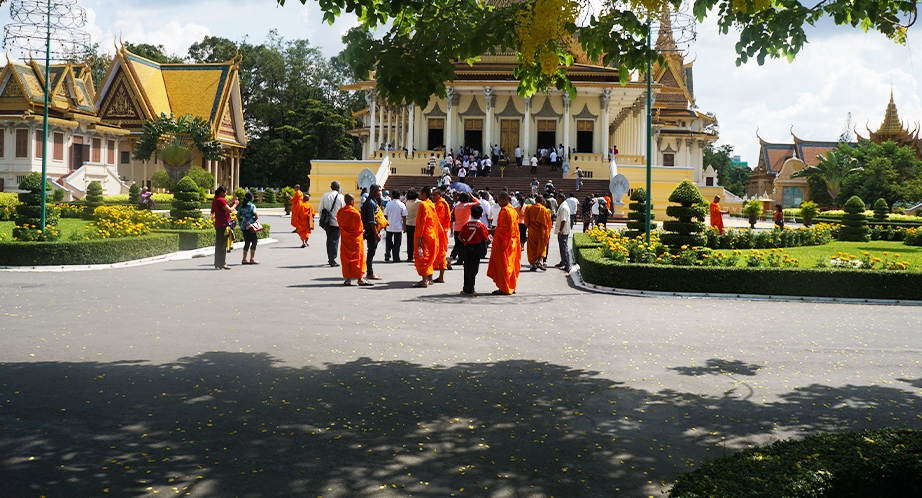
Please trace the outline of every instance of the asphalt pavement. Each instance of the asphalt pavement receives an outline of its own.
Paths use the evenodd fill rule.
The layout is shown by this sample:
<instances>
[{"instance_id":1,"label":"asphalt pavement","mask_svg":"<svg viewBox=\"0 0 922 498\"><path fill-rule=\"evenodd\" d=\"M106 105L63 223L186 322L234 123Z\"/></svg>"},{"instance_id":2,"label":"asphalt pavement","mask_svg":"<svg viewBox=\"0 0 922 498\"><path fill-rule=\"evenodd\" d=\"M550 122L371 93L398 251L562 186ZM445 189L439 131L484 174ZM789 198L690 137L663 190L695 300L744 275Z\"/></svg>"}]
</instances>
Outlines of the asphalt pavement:
<instances>
[{"instance_id":1,"label":"asphalt pavement","mask_svg":"<svg viewBox=\"0 0 922 498\"><path fill-rule=\"evenodd\" d=\"M326 266L323 231L316 232L303 250L283 216L264 214L279 242L257 249L258 266L240 266L240 249L227 256L232 271L215 271L210 257L126 268L70 273L0 273L0 493L1 497L186 496L209 497L373 496L576 497L662 496L676 475L740 448L821 432L893 426L922 429L922 307L612 296L581 291L560 271L523 272L515 296L493 296L484 261L477 284L478 298L461 296L461 267L447 273L446 282L422 290L410 287L418 278L411 263L383 263L383 241L374 268L385 280L369 288L343 286L339 269ZM554 242L549 264L559 261Z\"/></svg>"}]
</instances>

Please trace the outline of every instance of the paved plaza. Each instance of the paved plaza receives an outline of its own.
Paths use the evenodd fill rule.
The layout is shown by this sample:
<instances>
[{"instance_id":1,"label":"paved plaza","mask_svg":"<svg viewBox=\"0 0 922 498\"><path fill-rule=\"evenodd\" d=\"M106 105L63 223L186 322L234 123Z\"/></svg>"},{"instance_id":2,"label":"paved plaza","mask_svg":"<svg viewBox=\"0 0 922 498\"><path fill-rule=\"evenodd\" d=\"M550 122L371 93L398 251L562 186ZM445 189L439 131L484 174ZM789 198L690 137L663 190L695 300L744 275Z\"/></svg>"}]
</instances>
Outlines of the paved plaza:
<instances>
[{"instance_id":1,"label":"paved plaza","mask_svg":"<svg viewBox=\"0 0 922 498\"><path fill-rule=\"evenodd\" d=\"M461 268L447 273L446 282L423 290L410 287L418 279L412 264L375 262L375 270L386 280L370 288L343 287L339 269L325 265L324 233L315 231L309 248L299 249L285 217L264 215L279 242L258 248L259 266L240 266L240 249L228 256L233 271L214 271L211 257L128 268L66 273L0 273L0 497L190 496L205 497L450 497L661 497L676 475L742 447L820 432L896 426L922 429L922 307L626 297L589 293L573 286L560 270L522 273L517 295L463 297ZM476 290L487 295L494 287L483 263ZM557 264L556 243L548 261Z\"/></svg>"}]
</instances>

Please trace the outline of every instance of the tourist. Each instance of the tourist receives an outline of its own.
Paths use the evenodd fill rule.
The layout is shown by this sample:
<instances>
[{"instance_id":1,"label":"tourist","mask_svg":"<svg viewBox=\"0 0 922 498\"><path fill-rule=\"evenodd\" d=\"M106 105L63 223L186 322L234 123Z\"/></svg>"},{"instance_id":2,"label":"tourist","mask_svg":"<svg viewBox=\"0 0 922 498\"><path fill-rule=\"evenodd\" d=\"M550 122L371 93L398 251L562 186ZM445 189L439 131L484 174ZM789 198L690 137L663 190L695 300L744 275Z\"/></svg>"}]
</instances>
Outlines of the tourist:
<instances>
[{"instance_id":1,"label":"tourist","mask_svg":"<svg viewBox=\"0 0 922 498\"><path fill-rule=\"evenodd\" d=\"M592 210L594 202L594 194L585 198L581 206L580 212L583 225L583 233L587 232L592 221Z\"/></svg>"},{"instance_id":2,"label":"tourist","mask_svg":"<svg viewBox=\"0 0 922 498\"><path fill-rule=\"evenodd\" d=\"M490 195L488 191L484 190L479 192L479 197L478 201L483 211L481 219L485 226L490 227L491 223L489 213L492 207Z\"/></svg>"},{"instance_id":3,"label":"tourist","mask_svg":"<svg viewBox=\"0 0 922 498\"><path fill-rule=\"evenodd\" d=\"M143 187L140 197L139 203L142 209L147 209L145 210L151 211L156 205L152 198L152 193L147 187Z\"/></svg>"},{"instance_id":4,"label":"tourist","mask_svg":"<svg viewBox=\"0 0 922 498\"><path fill-rule=\"evenodd\" d=\"M514 209L516 212L519 225L520 243L520 250L524 250L527 236L527 227L525 223L524 212L526 205L525 199L522 195L517 193L516 198L516 205Z\"/></svg>"},{"instance_id":5,"label":"tourist","mask_svg":"<svg viewBox=\"0 0 922 498\"><path fill-rule=\"evenodd\" d=\"M216 189L211 208L211 214L214 220L213 225L215 229L216 237L214 259L214 265L215 269L223 269L228 270L232 269L226 263L227 246L228 236L232 236L230 225L231 221L231 216L238 203L236 196L232 197L230 205L225 201L227 190L224 186L220 186Z\"/></svg>"},{"instance_id":6,"label":"tourist","mask_svg":"<svg viewBox=\"0 0 922 498\"><path fill-rule=\"evenodd\" d=\"M774 213L773 217L774 225L779 228L784 228L784 216L783 209L781 204L776 204Z\"/></svg>"},{"instance_id":7,"label":"tourist","mask_svg":"<svg viewBox=\"0 0 922 498\"><path fill-rule=\"evenodd\" d=\"M352 285L352 279L358 279L358 285L363 286L374 285L364 280L366 266L362 240L364 231L361 215L355 207L355 198L352 193L344 195L344 206L338 211L337 222L341 233L340 256L342 264L342 274L345 280L344 285Z\"/></svg>"},{"instance_id":8,"label":"tourist","mask_svg":"<svg viewBox=\"0 0 922 498\"><path fill-rule=\"evenodd\" d=\"M368 193L368 188L366 187L362 187L360 193L360 198L359 200L360 206L363 205L369 194Z\"/></svg>"},{"instance_id":9,"label":"tourist","mask_svg":"<svg viewBox=\"0 0 922 498\"><path fill-rule=\"evenodd\" d=\"M414 262L415 246L415 237L416 223L419 205L419 199L417 191L412 188L407 191L405 207L407 212L406 217L405 228L407 244L407 262Z\"/></svg>"},{"instance_id":10,"label":"tourist","mask_svg":"<svg viewBox=\"0 0 922 498\"><path fill-rule=\"evenodd\" d=\"M597 225L601 225L604 229L607 224L608 218L611 214L608 207L605 197L597 197L593 205L593 213Z\"/></svg>"},{"instance_id":11,"label":"tourist","mask_svg":"<svg viewBox=\"0 0 922 498\"><path fill-rule=\"evenodd\" d=\"M381 198L380 206L383 210L387 206L391 199L390 193L388 190L384 190L382 195Z\"/></svg>"},{"instance_id":12,"label":"tourist","mask_svg":"<svg viewBox=\"0 0 922 498\"><path fill-rule=\"evenodd\" d=\"M551 166L551 171L556 171L558 166L558 155L556 149L552 148L550 154L549 153L549 158Z\"/></svg>"},{"instance_id":13,"label":"tourist","mask_svg":"<svg viewBox=\"0 0 922 498\"><path fill-rule=\"evenodd\" d=\"M427 176L433 177L436 166L436 159L434 154L431 155L427 164L425 172ZM442 161L444 162L444 158Z\"/></svg>"},{"instance_id":14,"label":"tourist","mask_svg":"<svg viewBox=\"0 0 922 498\"><path fill-rule=\"evenodd\" d=\"M291 233L297 233L297 220L300 215L300 211L303 204L303 197L299 183L293 186L295 191L293 195L291 195L286 192L285 195L291 203L291 216L290 223L294 229Z\"/></svg>"},{"instance_id":15,"label":"tourist","mask_svg":"<svg viewBox=\"0 0 922 498\"><path fill-rule=\"evenodd\" d=\"M549 179L546 184L545 187L545 196L549 196L553 194L554 194L555 188L552 179Z\"/></svg>"},{"instance_id":16,"label":"tourist","mask_svg":"<svg viewBox=\"0 0 922 498\"><path fill-rule=\"evenodd\" d=\"M563 270L566 272L570 272L570 265L568 250L568 240L572 224L571 212L571 208L567 198L561 193L555 194L559 205L557 212L555 226L555 232L557 235L561 261L554 266Z\"/></svg>"},{"instance_id":17,"label":"tourist","mask_svg":"<svg viewBox=\"0 0 922 498\"><path fill-rule=\"evenodd\" d=\"M719 196L715 196L713 202L711 202L709 206L710 216L710 226L718 230L719 234L723 235L724 231L724 227L722 215L730 213L728 211L722 211L719 204L720 198Z\"/></svg>"},{"instance_id":18,"label":"tourist","mask_svg":"<svg viewBox=\"0 0 922 498\"><path fill-rule=\"evenodd\" d=\"M515 292L521 266L521 250L515 228L517 217L515 210L510 206L510 195L504 191L497 194L497 202L501 207L498 217L497 227L491 231L493 238L492 248L488 264L487 276L493 280L498 289L492 293L496 295L510 295Z\"/></svg>"},{"instance_id":19,"label":"tourist","mask_svg":"<svg viewBox=\"0 0 922 498\"><path fill-rule=\"evenodd\" d=\"M376 253L377 246L381 239L379 214L381 213L379 206L381 194L381 185L374 184L369 189L368 196L361 207L361 217L365 232L364 233L367 246L367 255L365 264L366 268L366 280L382 280L382 278L373 272L373 260Z\"/></svg>"},{"instance_id":20,"label":"tourist","mask_svg":"<svg viewBox=\"0 0 922 498\"><path fill-rule=\"evenodd\" d=\"M261 227L257 224L258 216L253 200L254 198L253 193L247 192L244 197L244 201L237 206L237 218L243 235L244 243L242 264L261 264L253 258L255 258L255 252L258 241L257 228L261 231ZM247 261L247 254L249 251L250 257Z\"/></svg>"},{"instance_id":21,"label":"tourist","mask_svg":"<svg viewBox=\"0 0 922 498\"><path fill-rule=\"evenodd\" d=\"M339 211L345 204L339 181L333 181L330 186L331 190L322 196L320 203L321 213L325 211L329 212L329 225L324 228L326 235L326 250L328 259L328 263L332 268L340 265L335 261L339 251L340 229L337 219L337 215ZM322 219L325 216L321 214Z\"/></svg>"},{"instance_id":22,"label":"tourist","mask_svg":"<svg viewBox=\"0 0 922 498\"><path fill-rule=\"evenodd\" d=\"M470 197L467 193L461 192L458 196L458 200L453 207L453 216L454 220L453 224L454 246L449 257L450 260L455 259L457 264L463 264L464 258L463 243L459 237L462 229L470 220L472 216L472 207L479 206L479 201L472 201Z\"/></svg>"},{"instance_id":23,"label":"tourist","mask_svg":"<svg viewBox=\"0 0 922 498\"><path fill-rule=\"evenodd\" d=\"M463 183L468 183L466 182L467 172L467 168L463 167L461 167L458 171L457 176L458 174L459 180L459 181Z\"/></svg>"},{"instance_id":24,"label":"tourist","mask_svg":"<svg viewBox=\"0 0 922 498\"><path fill-rule=\"evenodd\" d=\"M539 186L539 183L536 178L533 178L533 179L530 185L531 185L531 195L533 196L537 195L538 190Z\"/></svg>"},{"instance_id":25,"label":"tourist","mask_svg":"<svg viewBox=\"0 0 922 498\"><path fill-rule=\"evenodd\" d=\"M570 222L571 228L575 225L577 216L577 212L579 207L579 203L574 193L571 192L567 198L566 201L570 210Z\"/></svg>"},{"instance_id":26,"label":"tourist","mask_svg":"<svg viewBox=\"0 0 922 498\"><path fill-rule=\"evenodd\" d=\"M437 189L432 191L432 198L436 215L439 225L437 250L435 260L433 264L433 269L440 271L439 277L431 281L437 283L444 283L444 274L447 269L451 269L451 265L448 261L448 247L449 233L452 229L451 222L451 209L441 190Z\"/></svg>"},{"instance_id":27,"label":"tourist","mask_svg":"<svg viewBox=\"0 0 922 498\"><path fill-rule=\"evenodd\" d=\"M295 225L298 235L302 242L301 249L309 246L308 241L311 233L314 227L314 217L316 213L313 207L308 201L310 196L306 193L302 195L302 204L296 216L293 209L292 216L292 224Z\"/></svg>"},{"instance_id":28,"label":"tourist","mask_svg":"<svg viewBox=\"0 0 922 498\"><path fill-rule=\"evenodd\" d=\"M539 195L536 199L534 203L526 207L524 211L524 217L527 230L527 256L530 266L532 272L539 270L546 271L546 267L541 261L546 255L549 239L550 231L553 226L550 212L544 205L544 197Z\"/></svg>"},{"instance_id":29,"label":"tourist","mask_svg":"<svg viewBox=\"0 0 922 498\"><path fill-rule=\"evenodd\" d=\"M575 171L571 174L576 176L576 191L580 190L583 184L583 179L584 175L580 167L578 165L575 170Z\"/></svg>"},{"instance_id":30,"label":"tourist","mask_svg":"<svg viewBox=\"0 0 922 498\"><path fill-rule=\"evenodd\" d=\"M486 256L486 246L489 236L487 228L480 219L483 215L482 208L479 204L475 204L471 207L469 220L460 231L460 239L463 244L464 278L464 282L461 294L469 296L476 296L475 287L476 276L479 271L480 259Z\"/></svg>"},{"instance_id":31,"label":"tourist","mask_svg":"<svg viewBox=\"0 0 922 498\"><path fill-rule=\"evenodd\" d=\"M384 209L384 214L388 222L386 229L386 244L385 261L400 262L400 250L402 243L402 239L408 214L405 204L399 200L400 192L395 190L394 195L396 197L387 204Z\"/></svg>"},{"instance_id":32,"label":"tourist","mask_svg":"<svg viewBox=\"0 0 922 498\"><path fill-rule=\"evenodd\" d=\"M529 173L534 174L537 172L538 163L537 154L534 154L531 159L530 162L531 169Z\"/></svg>"},{"instance_id":33,"label":"tourist","mask_svg":"<svg viewBox=\"0 0 922 498\"><path fill-rule=\"evenodd\" d=\"M421 277L421 281L413 285L413 287L427 287L431 284L434 271L434 265L438 251L440 223L436 214L434 204L430 199L431 187L423 187L420 191L415 227L414 248L414 264L418 273Z\"/></svg>"},{"instance_id":34,"label":"tourist","mask_svg":"<svg viewBox=\"0 0 922 498\"><path fill-rule=\"evenodd\" d=\"M517 145L514 152L514 155L517 167L521 167L523 164L523 160L522 151L521 147Z\"/></svg>"}]
</instances>

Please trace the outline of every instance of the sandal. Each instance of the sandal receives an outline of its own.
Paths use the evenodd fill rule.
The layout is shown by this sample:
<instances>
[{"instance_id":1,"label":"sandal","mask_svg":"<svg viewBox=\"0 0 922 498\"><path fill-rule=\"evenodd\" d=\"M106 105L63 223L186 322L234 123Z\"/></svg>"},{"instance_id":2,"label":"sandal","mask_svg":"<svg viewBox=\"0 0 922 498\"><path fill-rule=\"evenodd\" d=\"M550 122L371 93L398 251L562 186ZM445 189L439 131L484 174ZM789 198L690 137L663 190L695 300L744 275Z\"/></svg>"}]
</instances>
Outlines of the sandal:
<instances>
[{"instance_id":1,"label":"sandal","mask_svg":"<svg viewBox=\"0 0 922 498\"><path fill-rule=\"evenodd\" d=\"M366 281L362 281L357 284L360 286L374 286L374 284L370 282Z\"/></svg>"},{"instance_id":2,"label":"sandal","mask_svg":"<svg viewBox=\"0 0 922 498\"><path fill-rule=\"evenodd\" d=\"M427 288L428 286L429 285L424 283L418 282L417 282L412 285L413 288Z\"/></svg>"},{"instance_id":3,"label":"sandal","mask_svg":"<svg viewBox=\"0 0 922 498\"><path fill-rule=\"evenodd\" d=\"M249 261L245 260L244 259L241 263L241 265L245 265L252 264Z\"/></svg>"},{"instance_id":4,"label":"sandal","mask_svg":"<svg viewBox=\"0 0 922 498\"><path fill-rule=\"evenodd\" d=\"M224 266L220 268L226 270L231 270L231 267L227 265L224 265Z\"/></svg>"},{"instance_id":5,"label":"sandal","mask_svg":"<svg viewBox=\"0 0 922 498\"><path fill-rule=\"evenodd\" d=\"M367 279L374 280L382 280L384 279L376 274L370 275L372 276L367 277Z\"/></svg>"},{"instance_id":6,"label":"sandal","mask_svg":"<svg viewBox=\"0 0 922 498\"><path fill-rule=\"evenodd\" d=\"M445 283L444 279L440 279L442 278L433 280L433 283Z\"/></svg>"},{"instance_id":7,"label":"sandal","mask_svg":"<svg viewBox=\"0 0 922 498\"><path fill-rule=\"evenodd\" d=\"M509 295L497 289L490 294L494 295Z\"/></svg>"},{"instance_id":8,"label":"sandal","mask_svg":"<svg viewBox=\"0 0 922 498\"><path fill-rule=\"evenodd\" d=\"M250 260L248 264L255 265L257 265L261 263L255 260Z\"/></svg>"},{"instance_id":9,"label":"sandal","mask_svg":"<svg viewBox=\"0 0 922 498\"><path fill-rule=\"evenodd\" d=\"M353 286L355 285L350 282L352 281L347 280L345 281L344 281L343 285L348 286Z\"/></svg>"}]
</instances>

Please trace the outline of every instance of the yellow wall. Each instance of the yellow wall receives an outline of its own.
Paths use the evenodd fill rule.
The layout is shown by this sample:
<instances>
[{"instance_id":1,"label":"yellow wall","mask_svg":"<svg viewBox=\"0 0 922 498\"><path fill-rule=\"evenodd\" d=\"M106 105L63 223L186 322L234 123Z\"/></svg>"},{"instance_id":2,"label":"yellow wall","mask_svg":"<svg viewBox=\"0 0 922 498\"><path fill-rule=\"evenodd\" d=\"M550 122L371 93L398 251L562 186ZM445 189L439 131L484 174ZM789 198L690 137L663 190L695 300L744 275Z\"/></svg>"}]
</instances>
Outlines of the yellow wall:
<instances>
[{"instance_id":1,"label":"yellow wall","mask_svg":"<svg viewBox=\"0 0 922 498\"><path fill-rule=\"evenodd\" d=\"M315 209L319 211L319 204L322 195L329 191L332 181L339 181L342 188L342 194L351 193L358 197L360 190L357 184L358 175L363 169L367 168L374 172L380 165L380 161L365 161L345 160L341 161L327 160L312 160L311 165L310 184L310 202Z\"/></svg>"}]
</instances>

